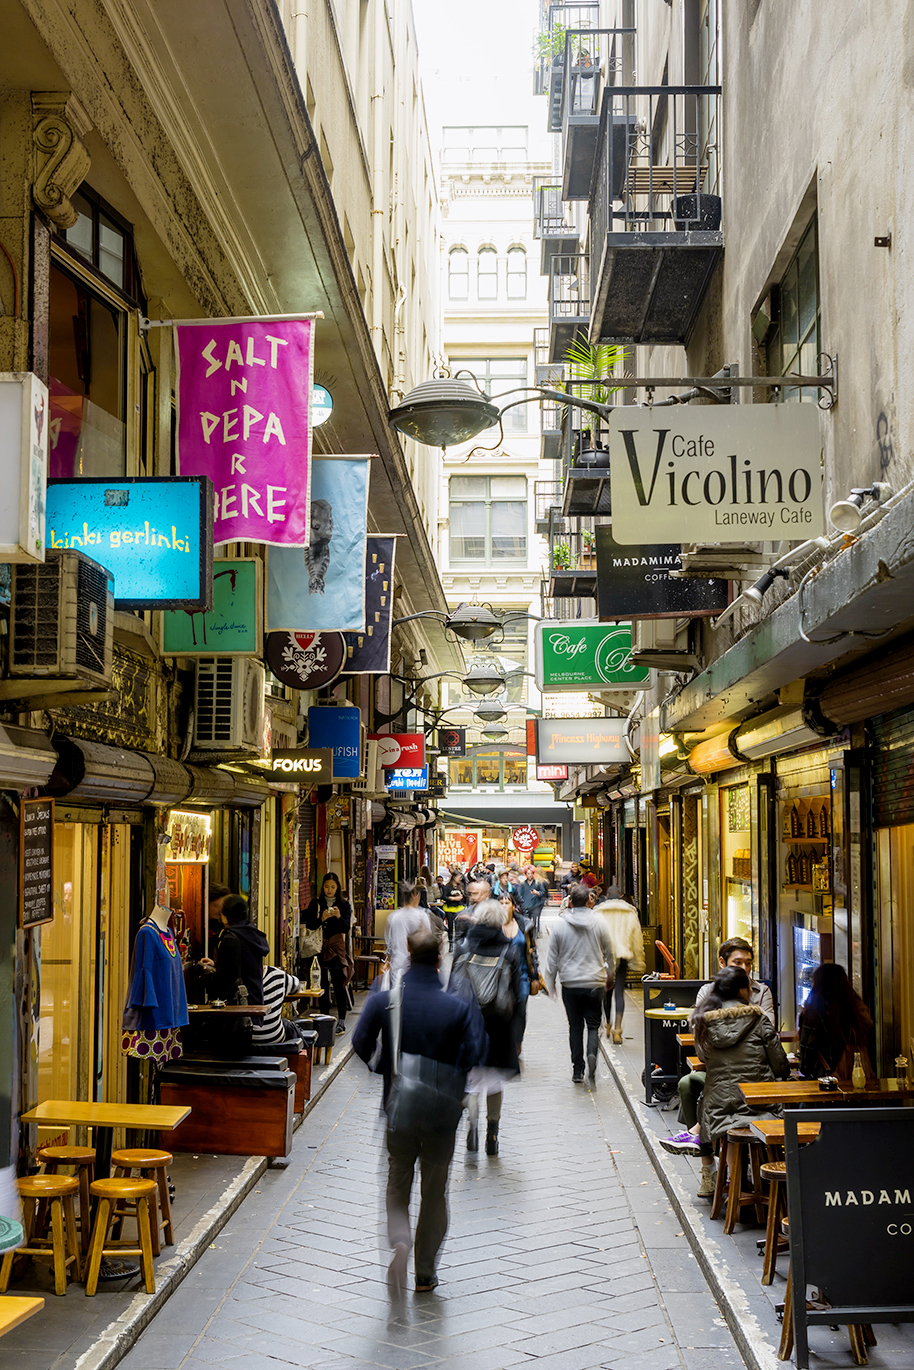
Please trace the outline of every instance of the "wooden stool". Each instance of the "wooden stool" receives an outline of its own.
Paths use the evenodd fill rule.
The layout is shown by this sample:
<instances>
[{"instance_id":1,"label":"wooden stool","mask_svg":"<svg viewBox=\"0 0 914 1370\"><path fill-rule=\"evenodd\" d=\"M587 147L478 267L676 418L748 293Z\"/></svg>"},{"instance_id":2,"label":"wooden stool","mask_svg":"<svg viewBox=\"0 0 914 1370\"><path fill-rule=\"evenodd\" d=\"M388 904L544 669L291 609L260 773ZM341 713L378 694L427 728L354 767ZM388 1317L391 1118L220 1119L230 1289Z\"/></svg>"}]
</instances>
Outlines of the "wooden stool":
<instances>
[{"instance_id":1,"label":"wooden stool","mask_svg":"<svg viewBox=\"0 0 914 1370\"><path fill-rule=\"evenodd\" d=\"M765 1242L763 1271L761 1281L762 1285L769 1285L773 1282L780 1239L780 1220L784 1215L786 1172L786 1161L768 1161L761 1165L761 1180L769 1182L768 1199L768 1213Z\"/></svg>"},{"instance_id":2,"label":"wooden stool","mask_svg":"<svg viewBox=\"0 0 914 1370\"><path fill-rule=\"evenodd\" d=\"M108 1254L116 1258L127 1255L140 1256L146 1291L150 1294L155 1292L150 1207L157 1193L156 1181L148 1179L112 1178L94 1181L90 1187L90 1194L99 1201L93 1230L86 1277L86 1295L91 1296L96 1293L102 1258ZM139 1246L131 1246L125 1241L108 1241L108 1232L115 1215L117 1205L123 1202L134 1203L138 1232Z\"/></svg>"},{"instance_id":3,"label":"wooden stool","mask_svg":"<svg viewBox=\"0 0 914 1370\"><path fill-rule=\"evenodd\" d=\"M741 1209L745 1206L754 1205L758 1222L764 1222L768 1198L761 1186L760 1163L760 1144L748 1126L739 1126L728 1130L726 1137L725 1163L728 1175L728 1191L727 1206L723 1230L727 1235L731 1234L740 1218ZM747 1148L753 1188L743 1191L743 1166Z\"/></svg>"},{"instance_id":4,"label":"wooden stool","mask_svg":"<svg viewBox=\"0 0 914 1370\"><path fill-rule=\"evenodd\" d=\"M789 1360L792 1354L794 1343L792 1278L789 1266L783 1314L782 1331L776 1359L783 1361ZM867 1324L847 1324L852 1358L857 1366L868 1365L867 1346L875 1346L877 1342L872 1326ZM781 1230L785 1236L789 1233L789 1220L785 1216L781 1221Z\"/></svg>"},{"instance_id":5,"label":"wooden stool","mask_svg":"<svg viewBox=\"0 0 914 1370\"><path fill-rule=\"evenodd\" d=\"M46 1175L56 1175L62 1167L74 1167L79 1186L79 1214L78 1221L81 1251L84 1258L88 1250L91 1223L89 1193L89 1185L94 1179L94 1168L96 1156L95 1148L89 1147L64 1145L44 1147L38 1153L38 1161L44 1164Z\"/></svg>"},{"instance_id":6,"label":"wooden stool","mask_svg":"<svg viewBox=\"0 0 914 1370\"><path fill-rule=\"evenodd\" d=\"M155 1180L158 1194L158 1202L152 1229L153 1254L158 1257L161 1248L160 1237L160 1222L162 1237L165 1245L174 1245L174 1231L167 1173L167 1167L173 1163L173 1156L167 1151L149 1148L119 1149L112 1152L111 1162L116 1177L129 1176L132 1170L139 1170L141 1178ZM134 1205L118 1205L118 1215L134 1211Z\"/></svg>"},{"instance_id":7,"label":"wooden stool","mask_svg":"<svg viewBox=\"0 0 914 1370\"><path fill-rule=\"evenodd\" d=\"M25 1244L5 1253L0 1271L0 1293L5 1293L8 1287L14 1259L20 1256L47 1259L53 1262L56 1295L66 1294L68 1266L73 1262L76 1278L80 1276L80 1259L72 1197L80 1190L77 1177L54 1175L34 1175L17 1180L18 1191L23 1201L25 1224ZM48 1239L35 1232L37 1209L44 1203L50 1208L52 1237Z\"/></svg>"}]
</instances>

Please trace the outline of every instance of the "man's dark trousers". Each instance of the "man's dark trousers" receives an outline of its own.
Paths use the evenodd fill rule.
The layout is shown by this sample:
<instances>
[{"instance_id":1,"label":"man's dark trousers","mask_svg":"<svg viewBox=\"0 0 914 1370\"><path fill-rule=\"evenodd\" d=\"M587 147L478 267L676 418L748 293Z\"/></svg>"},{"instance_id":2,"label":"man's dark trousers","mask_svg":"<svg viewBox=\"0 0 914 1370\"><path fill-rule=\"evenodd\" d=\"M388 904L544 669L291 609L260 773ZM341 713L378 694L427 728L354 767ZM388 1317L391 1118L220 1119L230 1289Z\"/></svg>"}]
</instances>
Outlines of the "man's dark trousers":
<instances>
[{"instance_id":1,"label":"man's dark trousers","mask_svg":"<svg viewBox=\"0 0 914 1370\"><path fill-rule=\"evenodd\" d=\"M398 1244L410 1245L409 1205L416 1161L419 1161L421 1201L415 1235L414 1258L417 1283L424 1283L434 1277L439 1250L446 1234L448 1225L447 1186L450 1163L454 1152L456 1131L442 1133L424 1129L386 1133L389 1167L386 1199L389 1243L392 1249Z\"/></svg>"},{"instance_id":2,"label":"man's dark trousers","mask_svg":"<svg viewBox=\"0 0 914 1370\"><path fill-rule=\"evenodd\" d=\"M562 998L569 1024L569 1041L574 1074L583 1074L585 1067L585 1053L583 1048L584 1028L587 1032L586 1055L595 1057L598 1053L599 1033L604 991L600 988L570 988L562 986Z\"/></svg>"}]
</instances>

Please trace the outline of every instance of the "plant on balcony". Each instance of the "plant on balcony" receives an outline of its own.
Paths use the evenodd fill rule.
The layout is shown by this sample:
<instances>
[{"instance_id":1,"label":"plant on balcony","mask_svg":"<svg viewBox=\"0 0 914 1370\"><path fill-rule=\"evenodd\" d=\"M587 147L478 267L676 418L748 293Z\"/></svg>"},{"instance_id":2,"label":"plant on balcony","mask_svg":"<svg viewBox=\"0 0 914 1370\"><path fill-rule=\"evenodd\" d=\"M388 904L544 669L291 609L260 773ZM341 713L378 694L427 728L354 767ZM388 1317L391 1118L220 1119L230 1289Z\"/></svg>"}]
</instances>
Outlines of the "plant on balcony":
<instances>
[{"instance_id":1,"label":"plant on balcony","mask_svg":"<svg viewBox=\"0 0 914 1370\"><path fill-rule=\"evenodd\" d=\"M592 530L584 529L581 534L582 545L583 549L578 558L578 569L596 569L596 536Z\"/></svg>"},{"instance_id":2,"label":"plant on balcony","mask_svg":"<svg viewBox=\"0 0 914 1370\"><path fill-rule=\"evenodd\" d=\"M566 27L557 21L549 30L544 30L537 33L535 41L535 54L540 61L551 62L556 58L564 58L566 35Z\"/></svg>"},{"instance_id":3,"label":"plant on balcony","mask_svg":"<svg viewBox=\"0 0 914 1370\"><path fill-rule=\"evenodd\" d=\"M553 570L571 570L571 557L569 545L565 542L561 542L554 545L552 552L552 560Z\"/></svg>"},{"instance_id":4,"label":"plant on balcony","mask_svg":"<svg viewBox=\"0 0 914 1370\"><path fill-rule=\"evenodd\" d=\"M595 532L585 528L581 533L583 546L585 553L589 553L593 551L596 539Z\"/></svg>"},{"instance_id":5,"label":"plant on balcony","mask_svg":"<svg viewBox=\"0 0 914 1370\"><path fill-rule=\"evenodd\" d=\"M592 344L580 334L565 352L565 360L569 366L569 382L601 381L610 376L616 366L620 365L627 353L623 347L611 344ZM573 393L580 398L602 404L608 403L611 394L623 387L597 383L588 385L573 384ZM596 446L601 424L600 417L585 410L578 410L581 432L590 434L590 447Z\"/></svg>"}]
</instances>

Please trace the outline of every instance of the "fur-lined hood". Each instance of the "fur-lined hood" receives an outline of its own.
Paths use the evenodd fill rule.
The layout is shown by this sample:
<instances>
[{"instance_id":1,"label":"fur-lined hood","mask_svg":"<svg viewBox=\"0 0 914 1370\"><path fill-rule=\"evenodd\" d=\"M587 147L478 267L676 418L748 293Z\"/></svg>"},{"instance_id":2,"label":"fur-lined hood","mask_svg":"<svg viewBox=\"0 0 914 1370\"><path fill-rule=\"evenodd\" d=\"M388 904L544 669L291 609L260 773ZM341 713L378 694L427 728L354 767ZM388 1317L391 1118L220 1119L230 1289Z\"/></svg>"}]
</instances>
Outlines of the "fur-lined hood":
<instances>
[{"instance_id":1,"label":"fur-lined hood","mask_svg":"<svg viewBox=\"0 0 914 1370\"><path fill-rule=\"evenodd\" d=\"M758 1005L745 1003L741 1001L715 1010L711 1010L701 1016L704 1032L708 1040L718 1049L727 1049L737 1046L753 1031L760 1019L765 1017L763 1010Z\"/></svg>"}]
</instances>

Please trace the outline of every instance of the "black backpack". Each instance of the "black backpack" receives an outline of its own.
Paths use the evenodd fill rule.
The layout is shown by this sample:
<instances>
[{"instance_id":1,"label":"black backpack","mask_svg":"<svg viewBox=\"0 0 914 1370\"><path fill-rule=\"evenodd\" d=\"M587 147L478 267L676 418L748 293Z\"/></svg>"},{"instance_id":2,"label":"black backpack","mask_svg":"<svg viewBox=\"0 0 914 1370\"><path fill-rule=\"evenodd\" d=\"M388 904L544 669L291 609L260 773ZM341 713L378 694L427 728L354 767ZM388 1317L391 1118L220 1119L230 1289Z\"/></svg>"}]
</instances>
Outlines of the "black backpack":
<instances>
[{"instance_id":1,"label":"black backpack","mask_svg":"<svg viewBox=\"0 0 914 1370\"><path fill-rule=\"evenodd\" d=\"M476 951L467 950L460 954L453 963L452 974L467 980L472 987L484 1017L492 1017L505 1020L512 1018L516 1005L516 997L512 983L512 965L507 959L510 942L496 955L486 955Z\"/></svg>"}]
</instances>

